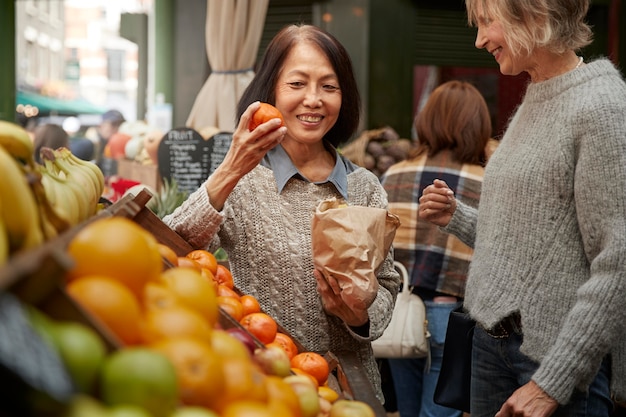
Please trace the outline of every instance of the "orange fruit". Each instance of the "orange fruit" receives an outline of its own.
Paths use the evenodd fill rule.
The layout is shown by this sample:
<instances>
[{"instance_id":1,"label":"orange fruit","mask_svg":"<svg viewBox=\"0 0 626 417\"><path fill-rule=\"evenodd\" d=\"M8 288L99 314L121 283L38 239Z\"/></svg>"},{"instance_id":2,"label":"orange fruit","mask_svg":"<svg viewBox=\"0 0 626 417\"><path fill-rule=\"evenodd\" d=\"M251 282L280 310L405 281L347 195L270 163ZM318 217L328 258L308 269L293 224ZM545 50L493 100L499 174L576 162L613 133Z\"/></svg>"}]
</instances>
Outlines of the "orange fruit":
<instances>
[{"instance_id":1,"label":"orange fruit","mask_svg":"<svg viewBox=\"0 0 626 417\"><path fill-rule=\"evenodd\" d=\"M203 268L207 268L211 273L215 274L217 270L217 261L215 257L212 253L207 250L197 249L190 252L186 254L186 257L191 259L195 261Z\"/></svg>"},{"instance_id":2,"label":"orange fruit","mask_svg":"<svg viewBox=\"0 0 626 417\"><path fill-rule=\"evenodd\" d=\"M74 280L67 284L66 291L80 306L112 332L122 343L127 345L136 344L141 341L140 331L141 311L139 303L131 291L119 282L104 276L93 275L91 276L83 276Z\"/></svg>"},{"instance_id":3,"label":"orange fruit","mask_svg":"<svg viewBox=\"0 0 626 417\"><path fill-rule=\"evenodd\" d=\"M201 273L203 277L211 282L215 289L217 289L217 284L218 284L213 273L208 269L206 268L201 268Z\"/></svg>"},{"instance_id":4,"label":"orange fruit","mask_svg":"<svg viewBox=\"0 0 626 417\"><path fill-rule=\"evenodd\" d=\"M213 326L218 322L218 312L217 295L212 285L201 273L194 269L185 267L175 267L167 270L162 273L160 277L161 281L176 294L182 303L198 312Z\"/></svg>"},{"instance_id":5,"label":"orange fruit","mask_svg":"<svg viewBox=\"0 0 626 417\"><path fill-rule=\"evenodd\" d=\"M225 266L218 263L216 271L214 274L214 278L218 284L220 284L232 289L234 288L234 284L233 277L229 269Z\"/></svg>"},{"instance_id":6,"label":"orange fruit","mask_svg":"<svg viewBox=\"0 0 626 417\"><path fill-rule=\"evenodd\" d=\"M175 306L171 308L149 311L145 313L145 317L142 323L142 337L145 343L155 343L162 339L186 336L190 336L195 337L201 340L210 341L212 329L208 321L203 318L199 313L187 307L179 306Z\"/></svg>"},{"instance_id":7,"label":"orange fruit","mask_svg":"<svg viewBox=\"0 0 626 417\"><path fill-rule=\"evenodd\" d=\"M241 341L234 337L224 330L218 330L213 331L211 335L211 346L214 352L222 358L232 357L244 360L249 360L250 356L248 349Z\"/></svg>"},{"instance_id":8,"label":"orange fruit","mask_svg":"<svg viewBox=\"0 0 626 417\"><path fill-rule=\"evenodd\" d=\"M155 310L166 309L182 305L182 304L177 295L163 283L154 282L150 282L145 285L142 300L141 298L142 305L145 311L150 311Z\"/></svg>"},{"instance_id":9,"label":"orange fruit","mask_svg":"<svg viewBox=\"0 0 626 417\"><path fill-rule=\"evenodd\" d=\"M217 302L218 306L235 320L239 322L244 316L244 309L241 303L238 298L226 296L217 296Z\"/></svg>"},{"instance_id":10,"label":"orange fruit","mask_svg":"<svg viewBox=\"0 0 626 417\"><path fill-rule=\"evenodd\" d=\"M74 262L73 268L67 273L70 280L87 275L104 275L115 279L129 288L137 297L141 297L145 283L157 279L163 268L163 264L157 241L153 236L135 222L123 217L110 217L93 221L82 228L69 243L67 252Z\"/></svg>"},{"instance_id":11,"label":"orange fruit","mask_svg":"<svg viewBox=\"0 0 626 417\"><path fill-rule=\"evenodd\" d=\"M247 400L243 400L232 403L225 407L225 408L221 414L222 417L278 417L264 402Z\"/></svg>"},{"instance_id":12,"label":"orange fruit","mask_svg":"<svg viewBox=\"0 0 626 417\"><path fill-rule=\"evenodd\" d=\"M291 360L291 364L292 368L299 369L313 376L317 380L319 385L324 385L328 378L330 370L327 360L321 355L315 352L307 351L309 352L302 352L294 356Z\"/></svg>"},{"instance_id":13,"label":"orange fruit","mask_svg":"<svg viewBox=\"0 0 626 417\"><path fill-rule=\"evenodd\" d=\"M275 320L266 313L259 312L257 313L252 313L245 316L240 320L240 324L250 333L260 341L265 344L272 342L277 334L277 324Z\"/></svg>"},{"instance_id":14,"label":"orange fruit","mask_svg":"<svg viewBox=\"0 0 626 417\"><path fill-rule=\"evenodd\" d=\"M301 375L307 377L316 388L320 386L319 381L312 375L298 368L296 368L292 367L291 370L293 374L297 375Z\"/></svg>"},{"instance_id":15,"label":"orange fruit","mask_svg":"<svg viewBox=\"0 0 626 417\"><path fill-rule=\"evenodd\" d=\"M268 395L265 381L267 377L250 359L228 358L222 358L222 366L225 379L223 384L224 390L218 402L214 405L213 409L221 413L228 405L241 400L247 400L265 402Z\"/></svg>"},{"instance_id":16,"label":"orange fruit","mask_svg":"<svg viewBox=\"0 0 626 417\"><path fill-rule=\"evenodd\" d=\"M172 266L178 266L178 256L174 250L168 246L164 244L160 243L158 243L159 251L163 259L167 260Z\"/></svg>"},{"instance_id":17,"label":"orange fruit","mask_svg":"<svg viewBox=\"0 0 626 417\"><path fill-rule=\"evenodd\" d=\"M201 273L202 268L200 264L196 261L190 258L184 256L180 256L176 259L178 259L178 266L181 267L189 267L197 270Z\"/></svg>"},{"instance_id":18,"label":"orange fruit","mask_svg":"<svg viewBox=\"0 0 626 417\"><path fill-rule=\"evenodd\" d=\"M248 130L252 131L261 124L262 124L272 119L277 118L281 119L281 125L279 126L284 126L284 120L283 116L279 110L271 104L267 103L261 102L259 107L253 114L250 120Z\"/></svg>"},{"instance_id":19,"label":"orange fruit","mask_svg":"<svg viewBox=\"0 0 626 417\"><path fill-rule=\"evenodd\" d=\"M335 402L339 397L339 393L333 389L327 386L323 385L318 387L318 392L319 396L325 399L331 403Z\"/></svg>"},{"instance_id":20,"label":"orange fruit","mask_svg":"<svg viewBox=\"0 0 626 417\"><path fill-rule=\"evenodd\" d=\"M271 407L278 403L286 406L292 416L296 417L301 415L300 403L297 394L289 384L290 383L285 382L283 378L278 376L271 375L266 378L266 384L268 395L267 403Z\"/></svg>"},{"instance_id":21,"label":"orange fruit","mask_svg":"<svg viewBox=\"0 0 626 417\"><path fill-rule=\"evenodd\" d=\"M241 297L240 296L237 292L230 288L224 285L220 284L218 284L217 294L218 296L233 297L238 299Z\"/></svg>"},{"instance_id":22,"label":"orange fruit","mask_svg":"<svg viewBox=\"0 0 626 417\"><path fill-rule=\"evenodd\" d=\"M224 376L223 370L220 364L221 359L211 348L207 342L190 337L182 337L161 340L150 347L166 355L175 367L180 391L180 399L184 404L198 406L211 407L223 392Z\"/></svg>"},{"instance_id":23,"label":"orange fruit","mask_svg":"<svg viewBox=\"0 0 626 417\"><path fill-rule=\"evenodd\" d=\"M269 344L276 345L283 349L287 354L290 360L296 355L298 354L298 350L297 346L291 337L284 333L277 332L274 341Z\"/></svg>"},{"instance_id":24,"label":"orange fruit","mask_svg":"<svg viewBox=\"0 0 626 417\"><path fill-rule=\"evenodd\" d=\"M253 313L261 312L261 308L259 303L257 299L251 295L245 294L240 297L240 301L243 307L244 316Z\"/></svg>"}]
</instances>

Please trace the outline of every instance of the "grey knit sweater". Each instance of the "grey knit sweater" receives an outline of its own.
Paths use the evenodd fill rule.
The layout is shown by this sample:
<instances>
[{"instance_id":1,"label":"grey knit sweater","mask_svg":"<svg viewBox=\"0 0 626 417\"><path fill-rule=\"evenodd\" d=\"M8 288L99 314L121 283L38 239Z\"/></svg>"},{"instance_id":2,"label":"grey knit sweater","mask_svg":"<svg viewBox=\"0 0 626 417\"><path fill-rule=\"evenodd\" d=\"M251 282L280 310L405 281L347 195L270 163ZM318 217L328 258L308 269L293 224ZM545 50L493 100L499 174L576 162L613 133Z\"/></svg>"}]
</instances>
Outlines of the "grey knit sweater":
<instances>
[{"instance_id":1,"label":"grey knit sweater","mask_svg":"<svg viewBox=\"0 0 626 417\"><path fill-rule=\"evenodd\" d=\"M466 289L465 307L480 324L488 329L515 310L521 313L524 336L522 352L541 364L531 379L560 403L566 403L575 389L585 390L598 370L602 359L608 353L612 354L612 393L619 400L626 398L626 86L619 73L608 60L602 59L547 81L530 84L498 148L487 166L478 211L460 204L447 229L475 248Z\"/></svg>"},{"instance_id":2,"label":"grey knit sweater","mask_svg":"<svg viewBox=\"0 0 626 417\"><path fill-rule=\"evenodd\" d=\"M334 186L329 183L319 185L292 178L279 195L273 171L260 165L241 179L227 200L222 212L218 213L209 202L206 190L202 187L194 193L171 215L163 221L195 247L214 250L221 246L229 254L229 264L236 286L245 293L257 297L264 311L268 313L309 351L353 351L362 362L379 400L383 401L380 378L369 341L380 336L390 320L400 281L399 276L393 266L393 253L389 253L378 273L379 289L376 299L369 309L370 333L368 337L359 336L340 320L324 313L316 286L311 245L311 221L319 201L340 196ZM348 174L348 204L387 208L387 197L376 176L362 168Z\"/></svg>"}]
</instances>

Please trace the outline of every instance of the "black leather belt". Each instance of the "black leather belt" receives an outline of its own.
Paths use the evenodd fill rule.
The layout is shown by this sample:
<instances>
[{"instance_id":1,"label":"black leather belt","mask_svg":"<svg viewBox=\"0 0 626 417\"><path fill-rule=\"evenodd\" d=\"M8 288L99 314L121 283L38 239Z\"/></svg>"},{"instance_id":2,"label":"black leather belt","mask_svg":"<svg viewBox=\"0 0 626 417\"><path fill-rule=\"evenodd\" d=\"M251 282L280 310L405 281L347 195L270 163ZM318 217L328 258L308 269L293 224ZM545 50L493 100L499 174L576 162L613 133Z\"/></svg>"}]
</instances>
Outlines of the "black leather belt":
<instances>
[{"instance_id":1,"label":"black leather belt","mask_svg":"<svg viewBox=\"0 0 626 417\"><path fill-rule=\"evenodd\" d=\"M515 332L522 334L522 327L521 318L518 312L513 314L505 318L498 323L491 329L485 329L486 333L495 338L507 338L511 334Z\"/></svg>"}]
</instances>

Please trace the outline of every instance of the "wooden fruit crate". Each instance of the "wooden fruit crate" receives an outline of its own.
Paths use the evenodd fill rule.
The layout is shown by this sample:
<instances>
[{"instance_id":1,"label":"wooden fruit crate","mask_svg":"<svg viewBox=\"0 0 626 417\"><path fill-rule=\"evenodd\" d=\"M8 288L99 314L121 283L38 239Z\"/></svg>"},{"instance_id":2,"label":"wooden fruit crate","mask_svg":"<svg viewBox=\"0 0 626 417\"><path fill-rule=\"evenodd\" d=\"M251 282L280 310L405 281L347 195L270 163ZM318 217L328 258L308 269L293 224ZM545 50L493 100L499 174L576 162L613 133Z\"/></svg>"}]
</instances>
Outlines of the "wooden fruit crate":
<instances>
[{"instance_id":1,"label":"wooden fruit crate","mask_svg":"<svg viewBox=\"0 0 626 417\"><path fill-rule=\"evenodd\" d=\"M364 370L363 366L352 352L344 351L342 352L319 352L327 358L332 372L328 384L343 397L349 399L359 400L369 404L373 409L377 417L386 417L386 412L383 406L377 399L373 388ZM121 215L132 219L154 235L158 241L169 246L180 256L184 256L194 248L164 223L149 209L144 205L152 198L148 191L144 190L134 196L128 195L109 208L113 215ZM220 309L220 323L224 329L235 326L244 328L225 312ZM300 352L305 350L303 346L283 328L279 324L279 331L290 335L298 347ZM250 335L256 340L258 346L263 346L262 342ZM236 292L242 293L235 288Z\"/></svg>"},{"instance_id":2,"label":"wooden fruit crate","mask_svg":"<svg viewBox=\"0 0 626 417\"><path fill-rule=\"evenodd\" d=\"M7 292L15 295L20 301L36 307L56 320L65 320L83 323L97 331L102 337L109 351L117 350L123 345L106 327L98 322L75 302L71 298L66 292L63 284L66 271L71 268L72 262L65 251L72 238L83 228L92 222L112 216L122 216L133 220L155 236L158 241L172 248L180 256L184 256L194 248L161 221L152 211L145 206L152 196L145 189L136 196L128 195L79 225L68 230L61 235L28 252L14 255L0 270L0 293ZM328 360L331 371L328 384L344 398L358 400L368 403L373 409L377 417L386 417L386 413L382 405L376 398L374 391L362 367L352 352L320 352ZM220 324L224 329L236 326L243 327L225 312L220 310ZM298 340L292 337L300 352L305 350ZM289 334L286 330L279 326L281 332ZM263 347L262 343L257 339L258 346ZM164 264L171 267L165 259Z\"/></svg>"}]
</instances>

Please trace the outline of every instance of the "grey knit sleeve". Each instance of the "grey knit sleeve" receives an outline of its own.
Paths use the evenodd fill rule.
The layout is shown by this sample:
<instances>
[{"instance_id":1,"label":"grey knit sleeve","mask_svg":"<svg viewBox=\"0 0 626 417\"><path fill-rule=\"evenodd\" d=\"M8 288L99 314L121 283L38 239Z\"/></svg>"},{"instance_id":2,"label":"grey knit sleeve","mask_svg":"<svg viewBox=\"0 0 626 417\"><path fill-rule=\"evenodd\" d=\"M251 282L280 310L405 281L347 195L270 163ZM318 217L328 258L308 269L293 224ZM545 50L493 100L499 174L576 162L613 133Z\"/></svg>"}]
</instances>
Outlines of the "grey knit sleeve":
<instances>
[{"instance_id":1,"label":"grey knit sleeve","mask_svg":"<svg viewBox=\"0 0 626 417\"><path fill-rule=\"evenodd\" d=\"M457 200L457 207L448 225L440 228L443 231L454 235L471 248L474 248L474 245L476 233L476 225L478 214L478 210Z\"/></svg>"}]
</instances>

